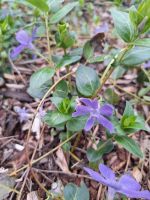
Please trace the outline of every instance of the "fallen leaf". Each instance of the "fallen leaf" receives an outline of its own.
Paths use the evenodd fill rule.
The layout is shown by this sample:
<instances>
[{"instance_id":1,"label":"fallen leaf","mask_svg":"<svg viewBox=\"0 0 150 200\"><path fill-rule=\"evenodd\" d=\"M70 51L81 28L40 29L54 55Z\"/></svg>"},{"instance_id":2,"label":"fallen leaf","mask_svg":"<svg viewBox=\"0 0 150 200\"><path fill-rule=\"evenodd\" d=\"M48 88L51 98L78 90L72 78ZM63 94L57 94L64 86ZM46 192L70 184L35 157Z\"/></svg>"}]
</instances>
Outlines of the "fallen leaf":
<instances>
[{"instance_id":1,"label":"fallen leaf","mask_svg":"<svg viewBox=\"0 0 150 200\"><path fill-rule=\"evenodd\" d=\"M37 192L38 191L33 191L27 194L27 200L39 200L39 198Z\"/></svg>"},{"instance_id":2,"label":"fallen leaf","mask_svg":"<svg viewBox=\"0 0 150 200\"><path fill-rule=\"evenodd\" d=\"M61 169L61 170L65 172L70 173L66 159L63 152L61 148L59 148L56 153L57 156L56 163Z\"/></svg>"}]
</instances>

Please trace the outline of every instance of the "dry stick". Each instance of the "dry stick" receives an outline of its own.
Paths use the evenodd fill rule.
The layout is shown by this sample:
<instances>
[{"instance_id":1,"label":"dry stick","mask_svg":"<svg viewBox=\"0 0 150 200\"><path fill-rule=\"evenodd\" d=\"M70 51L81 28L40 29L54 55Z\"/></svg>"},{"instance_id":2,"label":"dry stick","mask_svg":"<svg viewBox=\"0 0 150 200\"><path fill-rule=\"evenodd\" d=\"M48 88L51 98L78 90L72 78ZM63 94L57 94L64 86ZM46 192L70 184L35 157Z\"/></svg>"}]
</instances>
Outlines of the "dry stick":
<instances>
[{"instance_id":1,"label":"dry stick","mask_svg":"<svg viewBox=\"0 0 150 200\"><path fill-rule=\"evenodd\" d=\"M54 149L43 156L42 156L38 159L35 160L31 162L28 156L28 144L31 131L33 122L35 118L35 117L39 110L41 106L44 102L45 99L56 86L59 82L69 76L75 72L71 72L62 77L57 81L56 82L47 92L42 99L39 104L37 108L35 113L34 114L31 124L31 125L28 132L26 146L26 153L28 161L28 164L16 171L11 173L10 176L14 175L18 172L26 168L29 168L29 172L31 168L33 163L35 163L35 161L37 162L44 157L54 152L53 150L55 149L56 151L57 149L57 148L59 145L55 148ZM24 183L22 188L22 192L25 184L26 183ZM67 143L66 142L65 140L63 144Z\"/></svg>"},{"instance_id":2,"label":"dry stick","mask_svg":"<svg viewBox=\"0 0 150 200\"><path fill-rule=\"evenodd\" d=\"M23 83L26 84L26 83L20 72L14 64L11 58L10 57L9 53L8 55L8 59L14 71L16 71L16 72L19 76Z\"/></svg>"},{"instance_id":3,"label":"dry stick","mask_svg":"<svg viewBox=\"0 0 150 200\"><path fill-rule=\"evenodd\" d=\"M44 132L45 127L45 123L44 125L41 132L40 139L38 141L36 146L32 155L32 157L30 161L29 163L28 161L29 165L33 160L35 155L38 147L39 145L40 140ZM31 168L31 172L31 173L37 183L41 189L43 189L46 193L50 195L50 191L49 193L46 188L40 183L36 177L36 176L33 171ZM30 168L32 167L30 164Z\"/></svg>"},{"instance_id":4,"label":"dry stick","mask_svg":"<svg viewBox=\"0 0 150 200\"><path fill-rule=\"evenodd\" d=\"M128 94L138 100L138 101L142 102L147 105L150 105L150 102L147 102L142 99L135 94L129 92L125 90L121 87L116 84L114 80L111 79L110 81L113 83L114 87L118 88L120 90Z\"/></svg>"},{"instance_id":5,"label":"dry stick","mask_svg":"<svg viewBox=\"0 0 150 200\"><path fill-rule=\"evenodd\" d=\"M26 183L27 178L30 171L30 168L28 168L26 172L22 186L18 197L17 196L17 200L21 200L21 196L25 185Z\"/></svg>"},{"instance_id":6,"label":"dry stick","mask_svg":"<svg viewBox=\"0 0 150 200\"><path fill-rule=\"evenodd\" d=\"M86 178L91 180L92 178L88 176L74 173L61 171L53 170L45 170L34 168L32 169L35 170L38 172L39 171L45 173L58 174L66 175L71 176L75 176L81 178Z\"/></svg>"},{"instance_id":7,"label":"dry stick","mask_svg":"<svg viewBox=\"0 0 150 200\"><path fill-rule=\"evenodd\" d=\"M48 156L64 145L64 144L68 142L76 136L77 136L78 133L77 133L73 135L61 143L51 150L45 154L38 158L32 161L31 164L32 165L36 163L44 158ZM17 175L15 174L29 167L29 164L26 164L26 165L19 169L11 173L9 176L12 176Z\"/></svg>"}]
</instances>

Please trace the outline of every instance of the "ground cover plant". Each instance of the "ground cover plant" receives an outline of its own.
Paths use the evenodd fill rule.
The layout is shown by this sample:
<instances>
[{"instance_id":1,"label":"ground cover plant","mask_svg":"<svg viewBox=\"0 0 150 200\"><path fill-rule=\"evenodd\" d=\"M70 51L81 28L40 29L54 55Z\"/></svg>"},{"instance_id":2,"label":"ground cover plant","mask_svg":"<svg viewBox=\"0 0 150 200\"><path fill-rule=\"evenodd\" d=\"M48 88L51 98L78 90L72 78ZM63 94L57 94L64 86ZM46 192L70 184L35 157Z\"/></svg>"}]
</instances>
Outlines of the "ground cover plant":
<instances>
[{"instance_id":1,"label":"ground cover plant","mask_svg":"<svg viewBox=\"0 0 150 200\"><path fill-rule=\"evenodd\" d=\"M150 40L149 36L150 26L150 0L136 1L125 1L117 0L111 1L57 0L0 0L0 7L0 101L0 145L1 164L0 173L0 199L15 199L76 200L105 200L150 199L150 135Z\"/></svg>"}]
</instances>

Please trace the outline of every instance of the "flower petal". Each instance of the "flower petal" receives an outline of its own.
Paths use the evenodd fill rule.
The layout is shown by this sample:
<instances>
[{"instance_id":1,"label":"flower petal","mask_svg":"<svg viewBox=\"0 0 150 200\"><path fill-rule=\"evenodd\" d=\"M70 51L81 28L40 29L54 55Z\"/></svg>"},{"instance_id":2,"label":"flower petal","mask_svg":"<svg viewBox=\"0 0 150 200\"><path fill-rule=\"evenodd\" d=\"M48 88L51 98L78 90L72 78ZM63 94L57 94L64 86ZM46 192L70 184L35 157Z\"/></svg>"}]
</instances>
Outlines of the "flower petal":
<instances>
[{"instance_id":1,"label":"flower petal","mask_svg":"<svg viewBox=\"0 0 150 200\"><path fill-rule=\"evenodd\" d=\"M93 126L95 121L95 118L93 117L89 117L85 125L84 129L85 131L89 131Z\"/></svg>"},{"instance_id":2,"label":"flower petal","mask_svg":"<svg viewBox=\"0 0 150 200\"><path fill-rule=\"evenodd\" d=\"M13 58L17 57L25 48L25 46L24 45L20 45L17 47L13 48L13 49L10 54L10 57Z\"/></svg>"},{"instance_id":3,"label":"flower petal","mask_svg":"<svg viewBox=\"0 0 150 200\"><path fill-rule=\"evenodd\" d=\"M80 105L78 106L76 106L76 112L72 113L72 117L74 117L86 115L89 113L90 113L91 109L86 106Z\"/></svg>"},{"instance_id":4,"label":"flower petal","mask_svg":"<svg viewBox=\"0 0 150 200\"><path fill-rule=\"evenodd\" d=\"M108 185L106 180L97 172L89 168L84 167L83 169L96 181L101 183L107 186Z\"/></svg>"},{"instance_id":5,"label":"flower petal","mask_svg":"<svg viewBox=\"0 0 150 200\"><path fill-rule=\"evenodd\" d=\"M20 30L20 31L16 33L16 40L23 45L28 45L28 43L32 41L32 39L28 34L26 31L22 30Z\"/></svg>"},{"instance_id":6,"label":"flower petal","mask_svg":"<svg viewBox=\"0 0 150 200\"><path fill-rule=\"evenodd\" d=\"M116 191L116 190L110 187L108 187L107 199L110 200L114 200L115 195Z\"/></svg>"},{"instance_id":7,"label":"flower petal","mask_svg":"<svg viewBox=\"0 0 150 200\"><path fill-rule=\"evenodd\" d=\"M100 164L99 166L99 170L103 176L107 179L110 179L115 181L115 174L110 168L103 164Z\"/></svg>"},{"instance_id":8,"label":"flower petal","mask_svg":"<svg viewBox=\"0 0 150 200\"><path fill-rule=\"evenodd\" d=\"M80 98L79 100L87 106L88 106L94 109L97 109L99 104L97 100L96 99L92 100L87 98Z\"/></svg>"},{"instance_id":9,"label":"flower petal","mask_svg":"<svg viewBox=\"0 0 150 200\"><path fill-rule=\"evenodd\" d=\"M119 180L119 184L121 184L123 188L133 190L140 190L141 189L141 185L132 177L126 174L122 176Z\"/></svg>"},{"instance_id":10,"label":"flower petal","mask_svg":"<svg viewBox=\"0 0 150 200\"><path fill-rule=\"evenodd\" d=\"M110 131L110 133L114 132L114 127L112 123L107 119L101 115L99 117L98 115L97 121L106 128Z\"/></svg>"},{"instance_id":11,"label":"flower petal","mask_svg":"<svg viewBox=\"0 0 150 200\"><path fill-rule=\"evenodd\" d=\"M104 104L100 109L100 114L108 117L112 115L114 110L114 107L110 104Z\"/></svg>"},{"instance_id":12,"label":"flower petal","mask_svg":"<svg viewBox=\"0 0 150 200\"><path fill-rule=\"evenodd\" d=\"M126 190L122 190L118 191L117 192L125 195L130 198L137 198L137 199L141 198L146 200L150 200L150 191L146 190L140 191L135 191L132 189L128 190L130 189Z\"/></svg>"}]
</instances>

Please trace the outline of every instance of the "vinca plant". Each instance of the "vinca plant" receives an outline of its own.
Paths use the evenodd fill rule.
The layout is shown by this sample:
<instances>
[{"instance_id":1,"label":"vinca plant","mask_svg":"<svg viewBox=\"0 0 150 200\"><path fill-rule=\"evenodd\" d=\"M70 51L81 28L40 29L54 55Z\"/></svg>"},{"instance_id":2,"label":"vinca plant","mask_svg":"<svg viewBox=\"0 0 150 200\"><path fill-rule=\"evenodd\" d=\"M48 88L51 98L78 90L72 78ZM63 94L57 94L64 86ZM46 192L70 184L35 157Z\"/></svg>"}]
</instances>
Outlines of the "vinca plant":
<instances>
[{"instance_id":1,"label":"vinca plant","mask_svg":"<svg viewBox=\"0 0 150 200\"><path fill-rule=\"evenodd\" d=\"M110 86L114 86L118 78L123 77L126 72L135 70L140 73L141 65L147 80L149 80L150 75L148 70L150 57L150 39L147 34L150 29L150 0L143 0L130 7L123 7L118 0L120 7L111 6L107 11L111 13L112 25L113 27L112 34L120 40L122 48L109 49L105 51L102 50L108 36L107 32L109 29L107 24L97 27L95 32L81 44L79 41L75 25L71 20L73 13L81 13L84 6L88 11L86 1L81 0L77 1L49 0L26 0L17 3L33 9L35 16L34 23L28 27L22 27L15 33L16 45L12 46L9 52L10 59L15 62L25 54L34 58L41 58L47 64L34 72L30 78L27 90L28 94L38 102L37 113L41 113L42 122L55 132L54 137L58 137L65 155L71 155L78 162L86 177L88 175L95 181L108 187L108 192L106 192L106 199L111 200L120 198L125 199L130 198L150 200L150 191L141 188L140 183L127 173L122 174L116 178L115 174L107 165L104 158L112 152L115 152L118 147L123 148L131 155L142 160L145 156L134 136L135 133L142 131L150 132L148 124L149 119L146 122L144 116L136 110L136 105L141 104L150 104L149 98L145 95L149 93L149 84L137 95L131 94L129 98L124 99L125 104L122 112L118 114L118 107L120 98ZM74 183L70 183L65 186L63 194L58 197L65 200L87 200L91 198L86 184L82 182L79 187ZM76 155L76 148L81 148L80 140L85 140L84 143L92 142L84 150L86 155L84 159ZM28 110L23 108L16 111L20 118L20 124L28 120ZM41 33L41 27L43 27L45 33L44 38L46 41L46 53L39 48L38 41L43 37ZM50 190L47 194L47 200L55 199L57 195ZM106 67L100 72L97 67L99 64ZM99 169L100 172L95 172Z\"/></svg>"}]
</instances>

